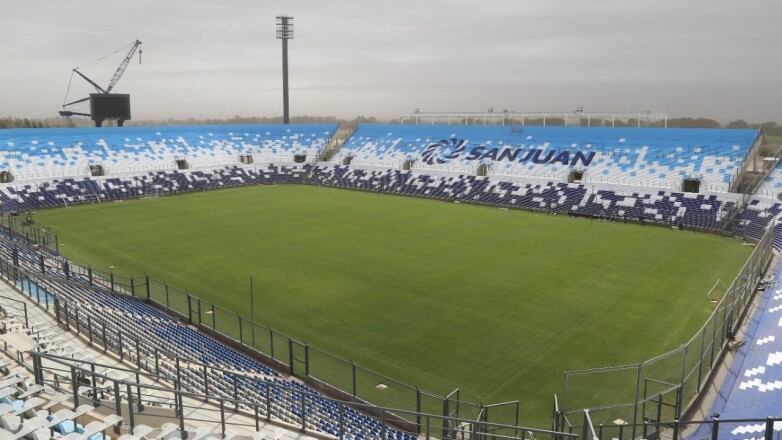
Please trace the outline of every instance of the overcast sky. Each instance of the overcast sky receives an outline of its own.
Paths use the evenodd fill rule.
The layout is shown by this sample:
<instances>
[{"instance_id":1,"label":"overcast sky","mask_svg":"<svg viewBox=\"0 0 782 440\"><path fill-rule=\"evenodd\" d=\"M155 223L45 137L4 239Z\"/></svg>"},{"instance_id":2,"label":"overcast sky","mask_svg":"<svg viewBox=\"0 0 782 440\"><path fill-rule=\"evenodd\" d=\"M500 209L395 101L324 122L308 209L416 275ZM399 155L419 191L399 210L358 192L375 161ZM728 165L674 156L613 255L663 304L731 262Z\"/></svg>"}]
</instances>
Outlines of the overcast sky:
<instances>
[{"instance_id":1,"label":"overcast sky","mask_svg":"<svg viewBox=\"0 0 782 440\"><path fill-rule=\"evenodd\" d=\"M54 117L63 100L71 69L107 54L139 38L143 41L143 65L135 59L115 91L132 93L133 119L234 116L243 115L275 116L281 113L281 49L274 32L274 16L280 13L295 15L295 39L290 44L291 114L394 117L417 108L433 111L481 111L488 108L539 111L569 110L581 105L588 110L649 110L727 120L741 117L754 121L782 119L782 0L495 0L491 1L249 0L213 1L191 0L0 0L0 115ZM85 67L84 72L106 83L122 54ZM87 93L87 88L75 80L71 98Z\"/></svg>"}]
</instances>

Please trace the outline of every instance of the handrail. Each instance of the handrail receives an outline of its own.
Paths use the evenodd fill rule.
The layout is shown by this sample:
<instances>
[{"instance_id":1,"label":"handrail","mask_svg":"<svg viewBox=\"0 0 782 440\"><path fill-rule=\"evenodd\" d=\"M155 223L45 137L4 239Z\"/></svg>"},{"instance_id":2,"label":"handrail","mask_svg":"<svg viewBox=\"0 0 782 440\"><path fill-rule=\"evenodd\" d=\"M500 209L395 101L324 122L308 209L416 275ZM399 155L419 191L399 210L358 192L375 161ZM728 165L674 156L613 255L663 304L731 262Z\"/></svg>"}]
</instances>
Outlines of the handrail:
<instances>
[{"instance_id":1,"label":"handrail","mask_svg":"<svg viewBox=\"0 0 782 440\"><path fill-rule=\"evenodd\" d=\"M29 328L28 311L26 302L18 300L19 299L11 298L0 294L0 298L5 299L11 301L15 303L21 304L21 310L23 311L24 323L25 327ZM17 307L19 306L14 306Z\"/></svg>"},{"instance_id":2,"label":"handrail","mask_svg":"<svg viewBox=\"0 0 782 440\"><path fill-rule=\"evenodd\" d=\"M675 413L677 417L686 412L697 399L715 370L715 363L723 354L727 346L729 332L735 331L735 327L744 316L754 294L756 285L761 282L762 273L768 265L773 254L771 248L773 229L768 227L763 236L743 265L712 312L694 334L686 342L671 350L636 363L571 370L565 370L564 377L565 406L560 412L569 414L580 412L584 407L573 403L572 388L568 385L571 378L578 376L588 376L592 374L607 374L629 370L636 370L637 374L633 374L636 393L632 402L603 399L606 403L588 406L593 413L597 410L608 410L620 408L632 409L632 420L636 420L637 413L644 405L665 394L675 392ZM656 389L653 394L647 394L646 385L641 396L641 386L650 380L663 382L668 385L672 379L676 382L662 389ZM629 388L629 374L618 373L617 380L625 380L625 389ZM659 377L642 376L643 371L650 371ZM712 348L706 347L707 342ZM669 361L670 365L662 364Z\"/></svg>"},{"instance_id":3,"label":"handrail","mask_svg":"<svg viewBox=\"0 0 782 440\"><path fill-rule=\"evenodd\" d=\"M66 366L90 376L137 388L142 388L170 393L187 397L196 398L200 400L212 400L215 396L175 389L123 379L114 378L105 374L96 372L94 368L85 368L74 364L85 364L91 367L98 367L109 368L136 374L142 372L134 370L60 356L39 352L32 352L33 357L39 360L33 362L39 372L47 369L40 361L44 359ZM299 388L296 392L302 395L315 397L327 400L333 403L364 409L380 410L390 413L402 413L419 415L425 418L454 422L475 423L475 420L429 413L418 413L392 408L341 400L329 399L319 395L302 391ZM576 434L560 432L544 429L497 423L485 422L481 421L479 425L496 429L504 429L571 438L578 438ZM257 404L237 399L220 397L221 401L252 407ZM282 385L273 383L269 386L282 388ZM42 377L36 373L36 378Z\"/></svg>"},{"instance_id":4,"label":"handrail","mask_svg":"<svg viewBox=\"0 0 782 440\"><path fill-rule=\"evenodd\" d=\"M589 435L582 435L582 439L586 440L589 439L598 439L598 436L594 428L589 411L588 409L584 409L584 414L585 428L589 430L584 432Z\"/></svg>"},{"instance_id":5,"label":"handrail","mask_svg":"<svg viewBox=\"0 0 782 440\"><path fill-rule=\"evenodd\" d=\"M411 393L420 394L444 402L446 398L441 394L425 390L417 386L409 384L393 378L369 368L361 366L353 361L309 345L299 339L276 330L272 330L270 326L242 317L237 313L214 304L188 292L181 291L151 277L145 276L142 282L134 284L134 277L124 277L115 272L108 273L89 268L85 268L70 261L62 255L50 256L61 265L67 263L71 273L84 275L88 273L91 281L90 287L100 290L106 293L123 294L127 295L129 290L142 288L147 289L147 295L144 299L155 304L169 312L173 311L168 305L163 303L149 293L150 283L156 283L160 286L166 286L167 290L173 293L179 292L188 303L206 305L207 308L224 315L234 316L240 325L258 329L267 332L273 332L274 336L279 338L298 341L307 345L308 349L322 354L347 366L353 366L361 372L371 375L405 389ZM224 337L240 342L243 347L252 349L265 356L279 360L273 356L248 345L246 340L239 340L235 337L205 323L200 321L202 313L195 310L178 311L193 324L215 332ZM74 277L70 279L56 281L78 286L84 287L84 283ZM326 385L337 388L334 384L318 379L317 376L307 375ZM462 402L476 408L484 405L480 403L465 401ZM35 277L52 280L51 276L47 274L34 274ZM14 233L17 239L24 243L26 241ZM197 316L199 321L192 320L194 312ZM349 390L339 389L347 394L352 394ZM118 280L125 280L124 288ZM414 400L416 396L410 395L410 401ZM8 239L1 236L0 239Z\"/></svg>"},{"instance_id":6,"label":"handrail","mask_svg":"<svg viewBox=\"0 0 782 440\"><path fill-rule=\"evenodd\" d=\"M7 257L5 252L0 255L0 271L10 278L23 280L21 286L23 290L26 286L33 298L33 290L39 294L43 292L45 296L54 296L55 300L53 312L69 330L73 325L82 338L88 338L91 344L95 334L99 343L102 334L103 345L108 345L107 330L114 332L112 341L119 340L119 357L123 359L122 349L123 345L128 351L124 358L130 359L135 353L135 360L141 367L142 363L141 354L145 355L144 365L150 365L149 353L150 348L137 338L122 333L121 329L113 329L114 325L84 314L79 318L78 307L69 307L69 301L58 295L52 288L60 283L64 283L82 288L87 287L84 282L75 278L65 279L48 265L43 274L29 271L22 266L13 266L3 259ZM183 359L185 365L197 371L204 369L228 374L267 384L278 389L287 389L291 393L302 393L300 389L291 389L284 385L275 384L263 377L249 375L233 370L209 366L197 361ZM387 411L389 416L396 414L416 416L419 426L422 418L443 417L426 411L416 411L361 402L351 402L352 407L374 411ZM155 374L142 373L140 369L136 370L125 369L125 371L151 378L177 381L181 380L157 369ZM518 410L515 424L491 422L494 428L505 428L516 427L525 431L546 432L538 428L522 427L518 425ZM170 359L165 361L170 365L174 360L179 361L176 355L167 354L154 348L156 361L159 357L158 352ZM346 401L330 398L316 393L302 392L306 395L337 402ZM469 421L473 419L457 416L450 416L448 420L459 421ZM35 280L35 288L26 284L25 279ZM22 265L33 264L27 257L21 260ZM111 292L104 288L104 293L123 295L119 292ZM116 344L112 343L106 349L114 350ZM82 362L69 359L68 362ZM469 404L469 402L459 402L459 404ZM208 385L204 383L204 388L208 389ZM56 358L53 354L48 356ZM103 364L95 364L108 367Z\"/></svg>"}]
</instances>

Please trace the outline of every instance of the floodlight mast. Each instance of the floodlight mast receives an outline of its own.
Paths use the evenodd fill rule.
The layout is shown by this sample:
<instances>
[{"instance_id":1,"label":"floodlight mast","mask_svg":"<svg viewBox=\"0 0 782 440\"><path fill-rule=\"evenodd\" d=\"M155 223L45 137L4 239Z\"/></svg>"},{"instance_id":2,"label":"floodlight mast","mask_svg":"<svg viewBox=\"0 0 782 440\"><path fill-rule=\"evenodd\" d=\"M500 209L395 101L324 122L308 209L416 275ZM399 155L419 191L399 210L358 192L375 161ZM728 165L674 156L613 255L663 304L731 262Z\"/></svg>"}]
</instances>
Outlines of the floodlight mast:
<instances>
[{"instance_id":1,"label":"floodlight mast","mask_svg":"<svg viewBox=\"0 0 782 440\"><path fill-rule=\"evenodd\" d=\"M289 99L288 76L288 40L294 38L293 23L293 17L291 16L280 15L276 17L276 38L282 40L282 64L283 86L283 124L289 124Z\"/></svg>"}]
</instances>

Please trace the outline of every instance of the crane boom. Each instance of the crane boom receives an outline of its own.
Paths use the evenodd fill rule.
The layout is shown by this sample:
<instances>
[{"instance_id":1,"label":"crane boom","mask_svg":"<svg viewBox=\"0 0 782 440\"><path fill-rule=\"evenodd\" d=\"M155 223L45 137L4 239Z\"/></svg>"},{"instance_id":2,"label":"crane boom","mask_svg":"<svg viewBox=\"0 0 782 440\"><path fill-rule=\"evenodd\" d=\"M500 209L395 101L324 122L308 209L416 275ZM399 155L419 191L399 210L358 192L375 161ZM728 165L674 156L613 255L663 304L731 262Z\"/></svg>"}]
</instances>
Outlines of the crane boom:
<instances>
[{"instance_id":1,"label":"crane boom","mask_svg":"<svg viewBox=\"0 0 782 440\"><path fill-rule=\"evenodd\" d=\"M109 92L105 90L98 84L88 77L79 71L78 68L73 68L73 72L77 74L86 81L90 84L100 93L107 93ZM69 105L71 104L67 104L65 105Z\"/></svg>"},{"instance_id":2,"label":"crane boom","mask_svg":"<svg viewBox=\"0 0 782 440\"><path fill-rule=\"evenodd\" d=\"M79 67L73 69L67 87L62 109L59 113L61 117L82 116L90 117L94 122L96 127L100 127L107 120L115 120L118 127L123 126L124 122L130 119L130 95L113 93L113 89L121 79L135 54L139 52L139 64L141 60L141 40L136 40L130 45L130 49L114 72L106 88L104 88L80 71ZM73 77L78 76L91 85L97 93L91 93L88 97L70 101L68 98ZM90 113L70 110L71 106L89 101ZM125 50L127 46L117 50L90 63L88 65L100 61Z\"/></svg>"},{"instance_id":3,"label":"crane boom","mask_svg":"<svg viewBox=\"0 0 782 440\"><path fill-rule=\"evenodd\" d=\"M132 45L130 50L115 71L109 83L105 93L110 93L113 88L119 81L123 75L129 64L136 52L142 44L140 40L136 40Z\"/></svg>"}]
</instances>

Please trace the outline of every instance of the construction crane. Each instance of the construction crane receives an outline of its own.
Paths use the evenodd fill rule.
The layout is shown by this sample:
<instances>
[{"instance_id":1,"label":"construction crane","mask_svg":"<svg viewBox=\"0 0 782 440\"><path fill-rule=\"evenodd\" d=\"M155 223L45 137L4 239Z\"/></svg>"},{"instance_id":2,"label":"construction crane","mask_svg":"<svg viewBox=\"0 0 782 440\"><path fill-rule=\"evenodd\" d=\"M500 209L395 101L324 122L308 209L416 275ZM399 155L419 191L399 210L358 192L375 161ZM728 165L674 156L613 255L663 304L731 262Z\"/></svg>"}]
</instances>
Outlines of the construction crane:
<instances>
[{"instance_id":1,"label":"construction crane","mask_svg":"<svg viewBox=\"0 0 782 440\"><path fill-rule=\"evenodd\" d=\"M103 87L80 71L84 66L73 68L62 109L59 113L61 117L82 116L88 117L94 122L96 127L101 127L104 120L116 120L118 126L123 126L124 122L130 119L130 94L117 94L111 92L120 80L136 53L139 52L139 65L141 61L141 40L135 40L130 46L129 50L113 74L107 86ZM93 87L97 91L87 97L67 102L74 74L77 75ZM73 111L67 108L88 101L90 105L90 113ZM106 58L125 49L127 46L94 61L88 65Z\"/></svg>"}]
</instances>

